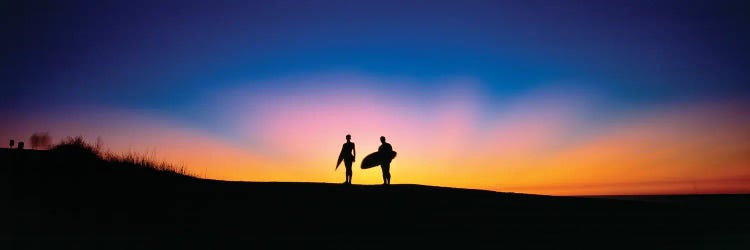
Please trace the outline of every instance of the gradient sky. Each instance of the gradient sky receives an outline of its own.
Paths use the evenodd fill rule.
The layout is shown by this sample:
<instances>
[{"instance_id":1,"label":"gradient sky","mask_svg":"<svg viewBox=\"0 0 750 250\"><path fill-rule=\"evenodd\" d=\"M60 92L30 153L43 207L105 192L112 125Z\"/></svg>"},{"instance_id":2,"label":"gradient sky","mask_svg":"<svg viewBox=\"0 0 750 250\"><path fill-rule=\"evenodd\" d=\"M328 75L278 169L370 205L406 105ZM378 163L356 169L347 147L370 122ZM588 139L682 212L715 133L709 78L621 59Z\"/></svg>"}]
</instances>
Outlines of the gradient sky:
<instances>
[{"instance_id":1,"label":"gradient sky","mask_svg":"<svg viewBox=\"0 0 750 250\"><path fill-rule=\"evenodd\" d=\"M392 164L393 182L560 195L692 193L750 193L750 27L750 5L738 1L463 1L25 1L0 3L3 22L3 52L0 92L0 140L27 140L33 132L48 131L55 141L78 134L93 142L99 136L111 152L137 152L185 166L196 175L217 180L343 182L344 172L334 170L336 155L349 132L357 146L358 158L377 150L379 136L384 135L399 154ZM354 183L375 184L382 182L379 169L354 170Z\"/></svg>"}]
</instances>

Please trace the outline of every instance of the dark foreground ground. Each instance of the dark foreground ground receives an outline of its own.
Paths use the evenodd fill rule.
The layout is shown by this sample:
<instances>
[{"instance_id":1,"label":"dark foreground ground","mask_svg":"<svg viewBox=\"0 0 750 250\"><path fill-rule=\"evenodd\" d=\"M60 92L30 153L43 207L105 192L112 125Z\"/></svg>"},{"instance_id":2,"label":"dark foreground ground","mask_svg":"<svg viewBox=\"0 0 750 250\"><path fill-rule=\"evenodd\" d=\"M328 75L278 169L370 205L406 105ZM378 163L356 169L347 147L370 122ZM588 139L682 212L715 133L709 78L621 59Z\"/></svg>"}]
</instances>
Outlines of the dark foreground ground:
<instances>
[{"instance_id":1,"label":"dark foreground ground","mask_svg":"<svg viewBox=\"0 0 750 250\"><path fill-rule=\"evenodd\" d=\"M41 151L11 152L3 149L0 153L0 183L2 190L2 239L10 249L55 249L64 248L87 249L217 249L233 247L248 249L284 248L407 249L507 249L530 248L557 249L563 248L616 249L750 249L750 195L663 196L659 199L625 199L555 197L414 185L370 186L311 183L264 183L203 180L171 174L108 165L97 159L78 159Z\"/></svg>"}]
</instances>

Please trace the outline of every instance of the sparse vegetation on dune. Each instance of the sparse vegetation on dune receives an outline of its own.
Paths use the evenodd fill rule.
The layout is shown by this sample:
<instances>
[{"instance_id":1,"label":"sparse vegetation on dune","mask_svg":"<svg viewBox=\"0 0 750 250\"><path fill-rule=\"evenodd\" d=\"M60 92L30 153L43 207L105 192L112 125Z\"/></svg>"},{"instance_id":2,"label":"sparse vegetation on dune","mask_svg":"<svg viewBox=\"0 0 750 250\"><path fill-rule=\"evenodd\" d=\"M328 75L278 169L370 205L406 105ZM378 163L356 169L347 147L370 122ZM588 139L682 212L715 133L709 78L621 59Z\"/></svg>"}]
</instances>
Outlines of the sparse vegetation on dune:
<instances>
[{"instance_id":1,"label":"sparse vegetation on dune","mask_svg":"<svg viewBox=\"0 0 750 250\"><path fill-rule=\"evenodd\" d=\"M102 150L103 144L100 139L94 144L85 141L83 137L78 136L76 137L67 137L51 148L51 151L61 154L65 157L75 160L99 160L104 161L106 165L113 167L138 169L159 172L165 174L196 177L189 172L185 166L179 165L175 165L166 161L157 161L154 156L143 153L139 154L134 152L120 153L105 152Z\"/></svg>"},{"instance_id":2,"label":"sparse vegetation on dune","mask_svg":"<svg viewBox=\"0 0 750 250\"><path fill-rule=\"evenodd\" d=\"M114 165L126 167L132 167L142 169L147 169L165 173L195 177L193 174L189 173L186 167L181 165L175 165L166 161L158 161L145 154L139 154L130 152L121 154L109 153L104 154L103 158Z\"/></svg>"}]
</instances>

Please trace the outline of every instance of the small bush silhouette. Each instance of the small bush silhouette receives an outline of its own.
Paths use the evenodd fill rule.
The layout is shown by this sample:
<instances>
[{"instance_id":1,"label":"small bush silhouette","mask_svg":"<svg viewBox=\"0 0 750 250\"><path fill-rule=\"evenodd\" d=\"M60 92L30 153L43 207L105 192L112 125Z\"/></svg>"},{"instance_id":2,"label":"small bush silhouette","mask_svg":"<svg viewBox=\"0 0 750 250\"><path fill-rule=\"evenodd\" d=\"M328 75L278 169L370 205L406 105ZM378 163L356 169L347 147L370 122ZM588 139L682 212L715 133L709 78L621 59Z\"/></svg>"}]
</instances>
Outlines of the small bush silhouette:
<instances>
[{"instance_id":1,"label":"small bush silhouette","mask_svg":"<svg viewBox=\"0 0 750 250\"><path fill-rule=\"evenodd\" d=\"M11 139L9 143L10 148L14 148L13 147L15 144L15 140Z\"/></svg>"},{"instance_id":2,"label":"small bush silhouette","mask_svg":"<svg viewBox=\"0 0 750 250\"><path fill-rule=\"evenodd\" d=\"M33 134L32 134L29 140L31 143L31 148L34 149L49 149L51 145L51 138L47 132L37 132Z\"/></svg>"},{"instance_id":3,"label":"small bush silhouette","mask_svg":"<svg viewBox=\"0 0 750 250\"><path fill-rule=\"evenodd\" d=\"M68 137L64 139L58 144L54 146L51 150L78 157L85 156L96 158L102 158L101 153L99 149L86 142L80 135L76 137Z\"/></svg>"}]
</instances>

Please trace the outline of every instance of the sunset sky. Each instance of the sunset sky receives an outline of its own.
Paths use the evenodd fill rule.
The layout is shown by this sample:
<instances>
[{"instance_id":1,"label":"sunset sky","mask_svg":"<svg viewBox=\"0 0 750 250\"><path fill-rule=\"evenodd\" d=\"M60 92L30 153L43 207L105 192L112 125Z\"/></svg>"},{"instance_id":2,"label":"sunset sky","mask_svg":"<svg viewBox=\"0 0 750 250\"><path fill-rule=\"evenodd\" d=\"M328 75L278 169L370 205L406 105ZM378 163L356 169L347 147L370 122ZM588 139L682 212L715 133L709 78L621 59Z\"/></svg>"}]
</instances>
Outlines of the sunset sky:
<instances>
[{"instance_id":1,"label":"sunset sky","mask_svg":"<svg viewBox=\"0 0 750 250\"><path fill-rule=\"evenodd\" d=\"M65 137L80 135L93 143L99 136L108 150L117 153L134 152L187 167L192 174L211 179L254 181L344 182L344 171L333 167L346 134L351 134L357 150L357 161L378 148L381 134L399 154L392 164L393 184L417 184L556 195L712 193L750 193L750 9L750 5L735 1L321 1L72 1L1 3L4 52L0 88L0 140L26 141L33 132L48 132L56 142ZM382 184L380 168L363 170L354 168L354 184Z\"/></svg>"}]
</instances>

